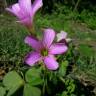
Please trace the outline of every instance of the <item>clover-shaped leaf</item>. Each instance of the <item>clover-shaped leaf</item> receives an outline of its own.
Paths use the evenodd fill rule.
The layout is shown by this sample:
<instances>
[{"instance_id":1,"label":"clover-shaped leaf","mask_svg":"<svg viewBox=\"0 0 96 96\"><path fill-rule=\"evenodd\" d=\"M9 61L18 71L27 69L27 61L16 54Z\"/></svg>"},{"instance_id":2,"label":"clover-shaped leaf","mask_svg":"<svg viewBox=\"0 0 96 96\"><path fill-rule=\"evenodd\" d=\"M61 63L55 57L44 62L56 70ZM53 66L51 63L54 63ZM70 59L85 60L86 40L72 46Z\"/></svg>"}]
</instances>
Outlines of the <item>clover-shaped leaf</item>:
<instances>
[{"instance_id":1,"label":"clover-shaped leaf","mask_svg":"<svg viewBox=\"0 0 96 96\"><path fill-rule=\"evenodd\" d=\"M16 71L12 71L8 73L7 73L4 78L3 81L3 83L5 87L8 91L8 92L7 96L10 96L16 92L24 83L23 79L22 79Z\"/></svg>"},{"instance_id":2,"label":"clover-shaped leaf","mask_svg":"<svg viewBox=\"0 0 96 96\"><path fill-rule=\"evenodd\" d=\"M26 72L25 76L26 82L32 84L30 85L35 85L42 84L43 81L40 75L41 75L41 71L39 69L33 68L31 69L30 69Z\"/></svg>"}]
</instances>

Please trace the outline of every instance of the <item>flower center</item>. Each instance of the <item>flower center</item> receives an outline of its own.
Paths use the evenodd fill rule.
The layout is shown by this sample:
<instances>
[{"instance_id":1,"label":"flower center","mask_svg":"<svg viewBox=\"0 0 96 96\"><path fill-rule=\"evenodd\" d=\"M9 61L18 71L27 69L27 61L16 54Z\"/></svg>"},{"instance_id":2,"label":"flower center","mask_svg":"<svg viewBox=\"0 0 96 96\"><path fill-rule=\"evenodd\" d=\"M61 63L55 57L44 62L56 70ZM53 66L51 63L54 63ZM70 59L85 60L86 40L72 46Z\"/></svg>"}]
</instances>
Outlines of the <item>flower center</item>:
<instances>
[{"instance_id":1,"label":"flower center","mask_svg":"<svg viewBox=\"0 0 96 96\"><path fill-rule=\"evenodd\" d=\"M41 52L42 57L43 56L47 56L48 54L48 50L46 49L42 49Z\"/></svg>"}]
</instances>

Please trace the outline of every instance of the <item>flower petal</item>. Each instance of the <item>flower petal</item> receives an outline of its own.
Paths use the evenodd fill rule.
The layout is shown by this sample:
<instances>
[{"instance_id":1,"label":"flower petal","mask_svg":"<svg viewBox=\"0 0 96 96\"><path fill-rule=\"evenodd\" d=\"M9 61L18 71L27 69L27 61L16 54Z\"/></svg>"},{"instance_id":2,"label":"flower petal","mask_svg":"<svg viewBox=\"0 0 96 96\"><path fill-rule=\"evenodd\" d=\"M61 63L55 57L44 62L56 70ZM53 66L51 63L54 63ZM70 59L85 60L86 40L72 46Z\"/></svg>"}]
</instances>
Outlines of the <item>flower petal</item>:
<instances>
[{"instance_id":1,"label":"flower petal","mask_svg":"<svg viewBox=\"0 0 96 96\"><path fill-rule=\"evenodd\" d=\"M25 59L25 63L31 66L32 66L37 62L42 59L41 58L41 57L39 53L36 52L32 52L28 54Z\"/></svg>"},{"instance_id":2,"label":"flower petal","mask_svg":"<svg viewBox=\"0 0 96 96\"><path fill-rule=\"evenodd\" d=\"M27 36L24 41L26 41L24 42L33 48L37 50L39 49L40 43L37 39L31 36Z\"/></svg>"},{"instance_id":3,"label":"flower petal","mask_svg":"<svg viewBox=\"0 0 96 96\"><path fill-rule=\"evenodd\" d=\"M49 70L55 70L59 67L58 63L52 55L48 56L44 58L44 62L46 66Z\"/></svg>"},{"instance_id":4,"label":"flower petal","mask_svg":"<svg viewBox=\"0 0 96 96\"><path fill-rule=\"evenodd\" d=\"M49 47L52 43L55 37L55 31L52 29L45 29L44 32L43 37L43 41L42 39L43 44L45 47Z\"/></svg>"},{"instance_id":5,"label":"flower petal","mask_svg":"<svg viewBox=\"0 0 96 96\"><path fill-rule=\"evenodd\" d=\"M63 39L66 39L67 37L67 33L64 31L62 31L56 35L57 37L57 41L59 41Z\"/></svg>"},{"instance_id":6,"label":"flower petal","mask_svg":"<svg viewBox=\"0 0 96 96\"><path fill-rule=\"evenodd\" d=\"M20 16L19 12L20 14L20 8L18 3L15 4L13 4L11 8L6 8L6 10L12 13L18 17Z\"/></svg>"},{"instance_id":7,"label":"flower petal","mask_svg":"<svg viewBox=\"0 0 96 96\"><path fill-rule=\"evenodd\" d=\"M25 14L29 14L30 16L32 8L31 0L19 0L19 4L21 9L22 9L22 12L23 10Z\"/></svg>"},{"instance_id":8,"label":"flower petal","mask_svg":"<svg viewBox=\"0 0 96 96\"><path fill-rule=\"evenodd\" d=\"M59 43L51 45L51 47L49 49L49 53L52 54L60 54L65 53L68 49L68 47L62 43Z\"/></svg>"},{"instance_id":9,"label":"flower petal","mask_svg":"<svg viewBox=\"0 0 96 96\"><path fill-rule=\"evenodd\" d=\"M28 17L27 17L23 19L16 22L19 22L24 25L29 27L30 26L32 25L32 19Z\"/></svg>"},{"instance_id":10,"label":"flower petal","mask_svg":"<svg viewBox=\"0 0 96 96\"><path fill-rule=\"evenodd\" d=\"M13 14L15 15L12 9L13 8L6 8L6 11L8 11Z\"/></svg>"},{"instance_id":11,"label":"flower petal","mask_svg":"<svg viewBox=\"0 0 96 96\"><path fill-rule=\"evenodd\" d=\"M43 1L41 0L35 0L32 6L32 15L36 15L35 14L38 10L39 8L43 6Z\"/></svg>"}]
</instances>

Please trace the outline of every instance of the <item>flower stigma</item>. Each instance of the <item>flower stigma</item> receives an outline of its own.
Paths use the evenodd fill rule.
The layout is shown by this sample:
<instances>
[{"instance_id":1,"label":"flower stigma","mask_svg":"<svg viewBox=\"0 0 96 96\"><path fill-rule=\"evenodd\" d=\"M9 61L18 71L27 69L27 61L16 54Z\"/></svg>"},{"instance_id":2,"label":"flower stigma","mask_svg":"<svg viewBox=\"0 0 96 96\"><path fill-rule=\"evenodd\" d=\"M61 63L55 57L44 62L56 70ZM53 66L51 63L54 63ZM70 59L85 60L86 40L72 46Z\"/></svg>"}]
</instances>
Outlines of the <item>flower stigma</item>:
<instances>
[{"instance_id":1,"label":"flower stigma","mask_svg":"<svg viewBox=\"0 0 96 96\"><path fill-rule=\"evenodd\" d=\"M42 56L48 56L48 50L46 49L42 49L40 53L41 53Z\"/></svg>"}]
</instances>

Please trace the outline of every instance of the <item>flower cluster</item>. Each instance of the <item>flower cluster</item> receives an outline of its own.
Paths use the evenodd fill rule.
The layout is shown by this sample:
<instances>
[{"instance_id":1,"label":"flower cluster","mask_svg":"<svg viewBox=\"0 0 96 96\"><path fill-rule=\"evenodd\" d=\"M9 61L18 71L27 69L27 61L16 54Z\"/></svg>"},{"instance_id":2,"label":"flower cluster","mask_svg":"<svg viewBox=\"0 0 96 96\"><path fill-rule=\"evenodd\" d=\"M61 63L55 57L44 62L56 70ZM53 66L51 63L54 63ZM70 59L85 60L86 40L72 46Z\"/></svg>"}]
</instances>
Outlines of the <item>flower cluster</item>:
<instances>
[{"instance_id":1,"label":"flower cluster","mask_svg":"<svg viewBox=\"0 0 96 96\"><path fill-rule=\"evenodd\" d=\"M35 50L31 52L26 56L25 60L26 64L30 65L31 66L32 66L38 62L40 61L44 61L43 62L45 66L46 67L50 70L56 70L59 66L58 61L57 63L55 56L53 56L59 54L63 54L68 50L68 46L66 44L67 40L66 38L67 34L63 32L62 34L62 32L58 34L57 35L57 41L58 41L57 43L53 43L54 39L55 39L56 33L53 29L49 28L48 29L44 29L43 36L41 40L39 40L35 37L31 35L26 37L24 41L25 41L25 43L32 47ZM32 0L19 0L19 2L6 9L7 10L12 13L16 16L17 16L19 20L18 22L22 23L24 25L28 28L33 28L33 19L35 15L35 14L39 8L41 8L43 4L42 0L34 0L33 5L31 1ZM65 42L61 42L63 39Z\"/></svg>"}]
</instances>

